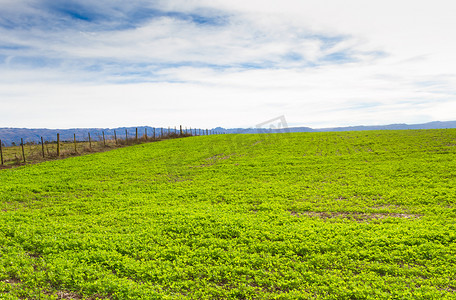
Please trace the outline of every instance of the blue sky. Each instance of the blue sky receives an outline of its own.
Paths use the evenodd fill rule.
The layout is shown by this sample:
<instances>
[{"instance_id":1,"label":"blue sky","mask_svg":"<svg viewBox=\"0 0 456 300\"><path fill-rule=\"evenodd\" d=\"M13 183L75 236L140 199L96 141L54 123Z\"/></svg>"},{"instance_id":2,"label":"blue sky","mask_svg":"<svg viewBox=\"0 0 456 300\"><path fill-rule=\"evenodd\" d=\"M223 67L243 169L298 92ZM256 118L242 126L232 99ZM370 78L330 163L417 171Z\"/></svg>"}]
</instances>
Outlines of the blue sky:
<instances>
[{"instance_id":1,"label":"blue sky","mask_svg":"<svg viewBox=\"0 0 456 300\"><path fill-rule=\"evenodd\" d=\"M452 38L456 22L453 16L456 6L453 1L364 1L358 0L336 1L296 0L266 1L232 0L104 1L0 0L0 127L64 128L83 127L151 126L232 127L250 127L283 114L291 126L325 127L456 120L456 41Z\"/></svg>"}]
</instances>

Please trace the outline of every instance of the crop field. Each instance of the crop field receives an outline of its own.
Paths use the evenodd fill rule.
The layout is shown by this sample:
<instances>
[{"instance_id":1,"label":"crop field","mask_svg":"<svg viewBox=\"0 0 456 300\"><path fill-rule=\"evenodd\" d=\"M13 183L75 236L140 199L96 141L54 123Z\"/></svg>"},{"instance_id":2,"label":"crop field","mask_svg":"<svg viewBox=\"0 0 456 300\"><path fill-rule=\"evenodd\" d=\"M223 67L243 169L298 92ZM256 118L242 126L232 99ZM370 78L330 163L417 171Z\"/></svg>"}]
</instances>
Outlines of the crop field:
<instances>
[{"instance_id":1,"label":"crop field","mask_svg":"<svg viewBox=\"0 0 456 300\"><path fill-rule=\"evenodd\" d=\"M426 130L199 136L138 145L110 151L0 171L0 299L405 299L456 299L456 130Z\"/></svg>"}]
</instances>

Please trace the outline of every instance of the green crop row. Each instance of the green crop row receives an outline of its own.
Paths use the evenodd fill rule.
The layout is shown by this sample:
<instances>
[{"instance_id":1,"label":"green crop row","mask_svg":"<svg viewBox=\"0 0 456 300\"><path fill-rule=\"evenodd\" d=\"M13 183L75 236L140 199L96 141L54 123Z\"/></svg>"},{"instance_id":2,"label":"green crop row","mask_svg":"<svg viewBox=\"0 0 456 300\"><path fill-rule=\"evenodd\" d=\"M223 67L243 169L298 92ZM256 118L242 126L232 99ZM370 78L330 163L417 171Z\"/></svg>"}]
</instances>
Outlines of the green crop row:
<instances>
[{"instance_id":1,"label":"green crop row","mask_svg":"<svg viewBox=\"0 0 456 300\"><path fill-rule=\"evenodd\" d=\"M0 171L0 298L11 299L375 299L455 299L456 286L456 130L413 130L407 131L390 131L203 136L144 144L95 154Z\"/></svg>"}]
</instances>

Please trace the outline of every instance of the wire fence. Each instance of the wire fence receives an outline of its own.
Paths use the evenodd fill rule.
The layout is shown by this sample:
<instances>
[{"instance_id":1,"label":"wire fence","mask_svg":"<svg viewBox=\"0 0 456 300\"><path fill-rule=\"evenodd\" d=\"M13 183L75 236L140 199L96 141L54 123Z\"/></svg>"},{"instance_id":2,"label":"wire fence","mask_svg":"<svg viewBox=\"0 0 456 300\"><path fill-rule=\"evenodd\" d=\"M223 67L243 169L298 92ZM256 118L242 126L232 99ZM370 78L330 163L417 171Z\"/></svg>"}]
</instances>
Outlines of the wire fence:
<instances>
[{"instance_id":1,"label":"wire fence","mask_svg":"<svg viewBox=\"0 0 456 300\"><path fill-rule=\"evenodd\" d=\"M185 128L181 126L177 127L144 129L140 132L137 128L132 132L127 129L123 130L115 130L108 132L103 131L97 132L90 130L82 137L74 133L72 138L68 140L68 136L63 140L58 132L53 140L41 138L37 140L32 140L24 141L22 137L19 146L14 143L10 146L6 146L0 138L0 168L6 168L50 160L82 155L87 153L102 152L117 148L138 144L185 137L220 134L214 130Z\"/></svg>"}]
</instances>

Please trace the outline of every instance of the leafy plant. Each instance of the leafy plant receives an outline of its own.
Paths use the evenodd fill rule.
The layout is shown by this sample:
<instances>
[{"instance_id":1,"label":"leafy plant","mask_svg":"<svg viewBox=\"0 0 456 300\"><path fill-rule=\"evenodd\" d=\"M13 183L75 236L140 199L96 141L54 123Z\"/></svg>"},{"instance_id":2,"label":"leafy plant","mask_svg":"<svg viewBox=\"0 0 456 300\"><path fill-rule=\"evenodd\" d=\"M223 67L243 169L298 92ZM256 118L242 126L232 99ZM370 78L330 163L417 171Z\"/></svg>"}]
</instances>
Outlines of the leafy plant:
<instances>
[{"instance_id":1,"label":"leafy plant","mask_svg":"<svg viewBox=\"0 0 456 300\"><path fill-rule=\"evenodd\" d=\"M138 145L100 153L0 171L0 297L12 299L58 299L64 297L91 299L181 299L271 299L393 299L397 298L454 299L456 271L456 184L456 130L413 130L357 132L203 136Z\"/></svg>"}]
</instances>

